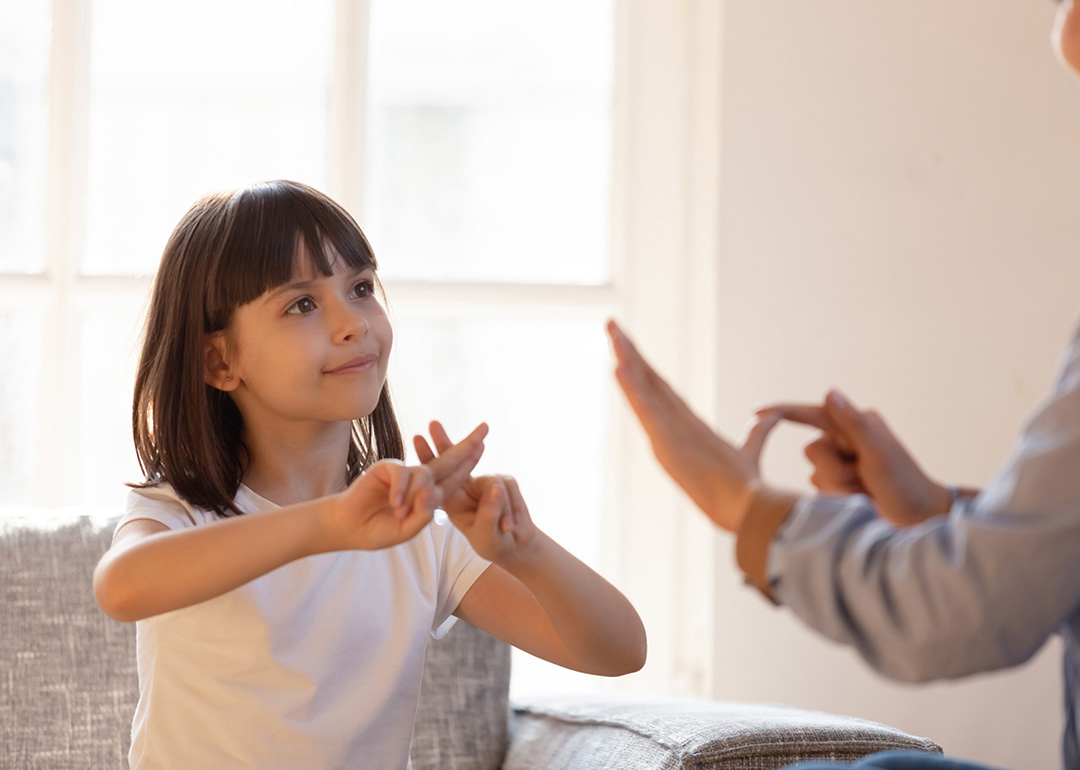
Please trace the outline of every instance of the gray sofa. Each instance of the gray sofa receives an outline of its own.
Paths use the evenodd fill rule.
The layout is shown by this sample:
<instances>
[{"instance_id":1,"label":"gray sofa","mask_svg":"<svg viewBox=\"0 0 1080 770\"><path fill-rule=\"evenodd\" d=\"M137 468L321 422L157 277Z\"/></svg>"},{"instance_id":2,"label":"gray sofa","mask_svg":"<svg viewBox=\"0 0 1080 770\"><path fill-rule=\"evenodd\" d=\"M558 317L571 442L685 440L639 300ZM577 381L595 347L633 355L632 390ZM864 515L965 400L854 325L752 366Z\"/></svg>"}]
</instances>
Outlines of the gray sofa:
<instances>
[{"instance_id":1,"label":"gray sofa","mask_svg":"<svg viewBox=\"0 0 1080 770\"><path fill-rule=\"evenodd\" d=\"M657 698L566 698L508 706L509 652L504 644L461 622L444 639L430 644L412 753L415 770L534 770L558 768L725 768L729 770L771 770L802 759L825 758L850 759L883 749L940 750L934 743L872 722L785 707ZM133 627L109 620L95 607L90 584L91 571L110 541L113 523L87 514L59 516L40 514L0 517L0 770L120 770L127 767L130 722L137 697Z\"/></svg>"}]
</instances>

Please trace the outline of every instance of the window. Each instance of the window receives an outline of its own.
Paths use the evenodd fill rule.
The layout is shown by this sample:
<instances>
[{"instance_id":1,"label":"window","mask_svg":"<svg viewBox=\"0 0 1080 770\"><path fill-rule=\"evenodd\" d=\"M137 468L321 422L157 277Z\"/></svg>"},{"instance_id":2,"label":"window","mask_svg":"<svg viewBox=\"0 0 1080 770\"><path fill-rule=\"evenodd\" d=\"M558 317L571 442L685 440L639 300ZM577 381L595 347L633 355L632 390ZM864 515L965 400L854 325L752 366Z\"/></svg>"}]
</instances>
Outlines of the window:
<instances>
[{"instance_id":1,"label":"window","mask_svg":"<svg viewBox=\"0 0 1080 770\"><path fill-rule=\"evenodd\" d=\"M170 7L127 0L25 0L0 17L0 371L0 507L75 505L122 507L125 482L138 476L130 439L130 394L140 317L155 264L174 223L200 193L269 178L295 178L326 190L356 213L379 257L397 338L389 376L405 432L419 432L435 417L458 435L485 419L493 428L482 470L516 475L539 525L627 591L650 626L651 664L635 681L659 690L706 694L708 647L698 630L711 614L710 595L685 595L684 586L708 584L712 540L659 473L614 387L602 324L612 314L625 318L655 361L703 402L712 377L710 294L715 265L716 113L718 12L713 3L642 4L607 0L528 2L405 0L203 0ZM598 683L519 659L518 692L596 688Z\"/></svg>"}]
</instances>

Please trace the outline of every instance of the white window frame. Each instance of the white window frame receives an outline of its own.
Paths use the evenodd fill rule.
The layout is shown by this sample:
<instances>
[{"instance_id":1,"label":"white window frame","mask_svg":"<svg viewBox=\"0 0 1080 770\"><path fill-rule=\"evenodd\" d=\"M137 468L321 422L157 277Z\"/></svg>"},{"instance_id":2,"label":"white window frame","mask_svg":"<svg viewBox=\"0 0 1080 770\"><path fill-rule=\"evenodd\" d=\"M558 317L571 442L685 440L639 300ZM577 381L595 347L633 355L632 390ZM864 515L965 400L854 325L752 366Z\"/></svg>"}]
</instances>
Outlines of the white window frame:
<instances>
[{"instance_id":1,"label":"white window frame","mask_svg":"<svg viewBox=\"0 0 1080 770\"><path fill-rule=\"evenodd\" d=\"M428 301L470 313L499 308L596 308L621 320L654 363L710 423L715 417L712 401L718 381L718 294L720 263L720 115L722 4L707 0L657 4L648 0L616 0L616 45L612 179L612 281L603 286L443 283L397 280L388 285L397 307ZM5 308L45 308L45 351L39 414L41 430L36 497L45 506L78 505L77 409L80 384L67 374L77 369L79 319L86 310L120 302L141 305L147 289L147 278L83 276L78 273L84 251L91 0L53 0L46 263L43 275L0 275L0 300ZM650 662L644 671L614 686L705 697L712 695L713 564L731 559L727 553L713 554L718 542L711 527L659 469L612 380L612 430L609 447L607 502L603 530L610 545L601 568L636 603L650 632ZM369 0L337 0L334 65L327 144L328 192L363 219L364 133Z\"/></svg>"}]
</instances>

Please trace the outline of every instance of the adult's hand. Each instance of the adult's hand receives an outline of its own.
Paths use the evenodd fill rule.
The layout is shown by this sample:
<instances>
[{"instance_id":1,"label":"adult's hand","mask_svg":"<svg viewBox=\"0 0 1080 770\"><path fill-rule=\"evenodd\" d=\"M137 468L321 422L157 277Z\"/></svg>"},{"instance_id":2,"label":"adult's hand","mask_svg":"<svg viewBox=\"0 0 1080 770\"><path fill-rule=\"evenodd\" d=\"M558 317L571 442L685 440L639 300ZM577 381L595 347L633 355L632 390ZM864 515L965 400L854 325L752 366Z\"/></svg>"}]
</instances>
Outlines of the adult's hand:
<instances>
[{"instance_id":1,"label":"adult's hand","mask_svg":"<svg viewBox=\"0 0 1080 770\"><path fill-rule=\"evenodd\" d=\"M953 498L950 488L928 477L877 412L858 409L838 391L832 390L821 405L782 403L759 409L757 415L773 426L778 418L818 428L823 433L805 447L805 454L815 468L810 480L821 491L841 494L867 494L874 500L880 516L898 526L909 526L949 511ZM964 490L964 494L972 494L976 490Z\"/></svg>"},{"instance_id":2,"label":"adult's hand","mask_svg":"<svg viewBox=\"0 0 1080 770\"><path fill-rule=\"evenodd\" d=\"M701 420L648 363L614 321L608 321L607 328L617 360L616 379L649 438L654 453L663 468L705 514L723 529L737 531L751 503L763 488L759 473L759 459L765 436L782 417L780 413L761 415L751 428L742 446L738 447L717 434Z\"/></svg>"}]
</instances>

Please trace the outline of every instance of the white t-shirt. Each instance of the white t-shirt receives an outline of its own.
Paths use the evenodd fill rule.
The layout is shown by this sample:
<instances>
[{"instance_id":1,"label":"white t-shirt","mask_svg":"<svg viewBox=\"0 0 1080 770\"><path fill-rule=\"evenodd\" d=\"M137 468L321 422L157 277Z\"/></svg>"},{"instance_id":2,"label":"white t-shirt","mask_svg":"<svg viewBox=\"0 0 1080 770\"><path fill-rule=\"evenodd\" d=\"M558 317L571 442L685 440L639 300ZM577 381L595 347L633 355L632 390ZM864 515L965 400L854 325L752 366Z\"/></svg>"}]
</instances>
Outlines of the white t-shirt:
<instances>
[{"instance_id":1,"label":"white t-shirt","mask_svg":"<svg viewBox=\"0 0 1080 770\"><path fill-rule=\"evenodd\" d=\"M137 640L140 698L134 718L130 762L133 770L255 769L406 769L428 636L442 636L454 623L451 613L489 563L475 553L464 536L441 516L410 541L384 550L335 552L296 560L215 599L137 622ZM121 525L135 519L150 519L176 530L218 521L215 513L193 508L166 486L132 491ZM248 516L275 509L275 505L241 485L234 502Z\"/></svg>"}]
</instances>

